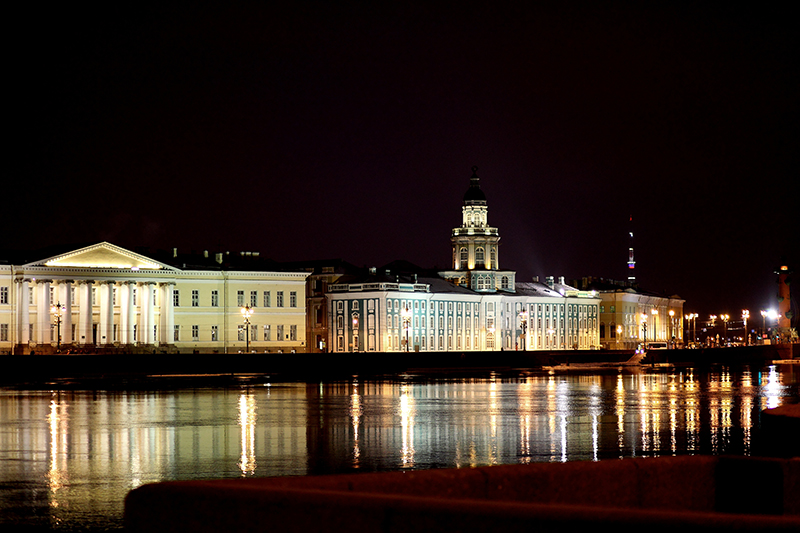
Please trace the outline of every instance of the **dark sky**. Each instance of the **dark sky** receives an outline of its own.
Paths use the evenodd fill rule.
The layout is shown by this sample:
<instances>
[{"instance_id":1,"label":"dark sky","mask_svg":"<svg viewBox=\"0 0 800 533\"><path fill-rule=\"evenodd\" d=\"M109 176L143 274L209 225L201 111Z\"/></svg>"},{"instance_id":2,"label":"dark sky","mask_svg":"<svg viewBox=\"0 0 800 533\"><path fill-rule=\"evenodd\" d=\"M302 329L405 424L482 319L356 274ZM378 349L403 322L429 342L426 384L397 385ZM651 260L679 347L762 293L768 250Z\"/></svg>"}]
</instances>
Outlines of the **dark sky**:
<instances>
[{"instance_id":1,"label":"dark sky","mask_svg":"<svg viewBox=\"0 0 800 533\"><path fill-rule=\"evenodd\" d=\"M12 142L2 222L8 249L106 240L128 247L258 251L278 261L339 258L373 267L401 258L423 266L450 265L450 229L460 224L461 200L475 164L489 202L489 222L501 230L500 267L518 270L518 281L543 276L626 278L628 216L633 215L638 279L645 288L682 295L688 311L738 314L746 306L754 313L771 303L775 290L773 271L782 256L798 266L798 45L795 17L776 4L710 7L608 3L535 5L491 2L314 3L286 2L208 7L193 6L29 7L8 19L15 36L8 52Z\"/></svg>"}]
</instances>

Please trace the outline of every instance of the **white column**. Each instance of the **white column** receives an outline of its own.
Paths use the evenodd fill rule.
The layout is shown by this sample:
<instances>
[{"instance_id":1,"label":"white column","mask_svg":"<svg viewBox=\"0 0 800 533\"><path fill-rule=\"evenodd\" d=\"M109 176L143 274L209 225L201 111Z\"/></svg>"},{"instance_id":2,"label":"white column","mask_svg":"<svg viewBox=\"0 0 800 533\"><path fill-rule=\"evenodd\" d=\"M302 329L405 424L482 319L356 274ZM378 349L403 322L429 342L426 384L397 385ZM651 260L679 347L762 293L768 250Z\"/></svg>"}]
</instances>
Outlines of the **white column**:
<instances>
[{"instance_id":1,"label":"white column","mask_svg":"<svg viewBox=\"0 0 800 533\"><path fill-rule=\"evenodd\" d=\"M85 345L93 343L92 327L93 319L92 292L92 286L94 282L90 280L82 280L78 282L79 284L79 316L78 339L76 339L80 344Z\"/></svg>"},{"instance_id":2,"label":"white column","mask_svg":"<svg viewBox=\"0 0 800 533\"><path fill-rule=\"evenodd\" d=\"M149 325L148 330L147 343L153 345L155 344L155 340L154 327L156 323L155 318L154 290L155 286L155 282L147 282L147 295L149 300L148 309L148 323Z\"/></svg>"},{"instance_id":3,"label":"white column","mask_svg":"<svg viewBox=\"0 0 800 533\"><path fill-rule=\"evenodd\" d=\"M58 282L57 293L58 302L62 304L61 336L62 344L73 344L72 333L72 284L72 280L64 280Z\"/></svg>"},{"instance_id":4,"label":"white column","mask_svg":"<svg viewBox=\"0 0 800 533\"><path fill-rule=\"evenodd\" d=\"M154 344L153 333L154 317L153 294L153 282L143 282L138 285L139 291L139 308L140 312L139 321L139 328L138 341L142 344Z\"/></svg>"},{"instance_id":5,"label":"white column","mask_svg":"<svg viewBox=\"0 0 800 533\"><path fill-rule=\"evenodd\" d=\"M37 280L37 329L35 335L37 344L51 344L51 318L50 291L51 280Z\"/></svg>"},{"instance_id":6,"label":"white column","mask_svg":"<svg viewBox=\"0 0 800 533\"><path fill-rule=\"evenodd\" d=\"M159 344L174 344L174 338L173 334L174 326L174 306L173 293L174 283L169 282L161 284L161 295L159 335Z\"/></svg>"},{"instance_id":7,"label":"white column","mask_svg":"<svg viewBox=\"0 0 800 533\"><path fill-rule=\"evenodd\" d=\"M100 345L108 345L113 343L113 293L114 281L105 280L100 283L99 291L100 305L100 318L97 343Z\"/></svg>"},{"instance_id":8,"label":"white column","mask_svg":"<svg viewBox=\"0 0 800 533\"><path fill-rule=\"evenodd\" d=\"M118 288L120 313L120 322L119 326L120 330L120 344L124 345L133 343L133 334L132 336L133 324L135 324L132 292L135 285L133 282L127 281L120 283Z\"/></svg>"},{"instance_id":9,"label":"white column","mask_svg":"<svg viewBox=\"0 0 800 533\"><path fill-rule=\"evenodd\" d=\"M30 291L30 283L28 279L23 279L19 285L19 294L18 298L19 306L19 318L18 322L19 328L18 336L19 344L27 345L30 341L30 309L29 305Z\"/></svg>"},{"instance_id":10,"label":"white column","mask_svg":"<svg viewBox=\"0 0 800 533\"><path fill-rule=\"evenodd\" d=\"M148 328L147 319L148 314L147 312L147 308L149 300L147 297L147 289L148 285L145 283L137 283L137 305L139 309L139 313L137 325L137 344L147 344L147 337L146 333Z\"/></svg>"}]
</instances>

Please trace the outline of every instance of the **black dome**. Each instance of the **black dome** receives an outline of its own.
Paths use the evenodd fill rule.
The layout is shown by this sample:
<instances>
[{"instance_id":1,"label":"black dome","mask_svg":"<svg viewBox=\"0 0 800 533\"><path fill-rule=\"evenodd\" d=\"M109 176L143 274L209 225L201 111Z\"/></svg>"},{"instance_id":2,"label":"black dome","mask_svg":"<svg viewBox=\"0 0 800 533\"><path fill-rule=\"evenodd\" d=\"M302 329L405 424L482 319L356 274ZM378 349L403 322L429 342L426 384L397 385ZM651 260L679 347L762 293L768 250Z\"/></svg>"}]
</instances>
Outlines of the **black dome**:
<instances>
[{"instance_id":1,"label":"black dome","mask_svg":"<svg viewBox=\"0 0 800 533\"><path fill-rule=\"evenodd\" d=\"M480 188L479 178L476 173L478 169L477 165L472 167L473 173L470 179L470 186L464 195L463 200L466 203L486 203L486 197L484 193Z\"/></svg>"}]
</instances>

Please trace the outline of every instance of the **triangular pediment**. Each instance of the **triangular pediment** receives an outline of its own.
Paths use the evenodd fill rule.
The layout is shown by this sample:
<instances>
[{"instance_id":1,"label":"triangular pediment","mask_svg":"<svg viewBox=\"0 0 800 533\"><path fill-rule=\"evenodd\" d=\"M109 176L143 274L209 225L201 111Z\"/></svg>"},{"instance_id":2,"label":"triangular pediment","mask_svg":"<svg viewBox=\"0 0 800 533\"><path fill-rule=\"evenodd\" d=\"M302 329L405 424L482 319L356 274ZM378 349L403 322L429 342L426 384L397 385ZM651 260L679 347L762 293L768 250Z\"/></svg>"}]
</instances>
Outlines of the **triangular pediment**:
<instances>
[{"instance_id":1,"label":"triangular pediment","mask_svg":"<svg viewBox=\"0 0 800 533\"><path fill-rule=\"evenodd\" d=\"M106 242L97 244L35 262L25 266L41 266L57 268L92 268L134 270L166 270L175 271L175 268L144 256Z\"/></svg>"}]
</instances>

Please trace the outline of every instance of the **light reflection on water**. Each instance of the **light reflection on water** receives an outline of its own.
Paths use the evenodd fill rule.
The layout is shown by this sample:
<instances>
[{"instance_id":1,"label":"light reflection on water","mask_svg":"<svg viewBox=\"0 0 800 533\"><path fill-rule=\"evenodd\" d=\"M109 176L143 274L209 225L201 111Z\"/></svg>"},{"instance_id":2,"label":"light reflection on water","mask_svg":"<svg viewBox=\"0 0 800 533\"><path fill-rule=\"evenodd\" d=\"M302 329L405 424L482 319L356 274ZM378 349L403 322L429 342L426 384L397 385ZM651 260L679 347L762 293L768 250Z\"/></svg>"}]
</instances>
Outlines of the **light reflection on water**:
<instances>
[{"instance_id":1,"label":"light reflection on water","mask_svg":"<svg viewBox=\"0 0 800 533\"><path fill-rule=\"evenodd\" d=\"M280 383L228 389L189 389L173 391L0 391L0 522L42 525L63 529L91 526L99 529L119 527L126 492L144 483L178 479L202 479L449 467L702 453L750 455L761 409L798 401L797 369L771 367L761 370L699 372L688 369L671 373L633 373L629 374L493 376L479 379L364 381L308 384Z\"/></svg>"}]
</instances>

